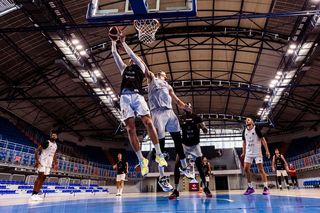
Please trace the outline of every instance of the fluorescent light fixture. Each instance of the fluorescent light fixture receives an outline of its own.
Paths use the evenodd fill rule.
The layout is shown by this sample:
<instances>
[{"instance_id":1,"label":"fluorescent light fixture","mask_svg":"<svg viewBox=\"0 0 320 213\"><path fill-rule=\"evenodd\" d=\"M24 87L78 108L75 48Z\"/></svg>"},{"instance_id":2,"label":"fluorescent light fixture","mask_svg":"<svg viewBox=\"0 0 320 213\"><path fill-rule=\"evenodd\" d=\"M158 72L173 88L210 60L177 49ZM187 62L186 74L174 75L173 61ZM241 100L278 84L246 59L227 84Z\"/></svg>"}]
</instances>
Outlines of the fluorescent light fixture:
<instances>
[{"instance_id":1,"label":"fluorescent light fixture","mask_svg":"<svg viewBox=\"0 0 320 213\"><path fill-rule=\"evenodd\" d=\"M271 84L270 82L269 86L270 88L274 88L275 86L275 84Z\"/></svg>"},{"instance_id":2,"label":"fluorescent light fixture","mask_svg":"<svg viewBox=\"0 0 320 213\"><path fill-rule=\"evenodd\" d=\"M276 75L277 74L278 75L282 75L283 74L282 71L277 71Z\"/></svg>"},{"instance_id":3,"label":"fluorescent light fixture","mask_svg":"<svg viewBox=\"0 0 320 213\"><path fill-rule=\"evenodd\" d=\"M79 44L78 46L77 44L75 48L78 50L84 49L83 48L83 46Z\"/></svg>"},{"instance_id":4,"label":"fluorescent light fixture","mask_svg":"<svg viewBox=\"0 0 320 213\"><path fill-rule=\"evenodd\" d=\"M97 77L101 77L101 72L99 70L95 70L93 71L96 76Z\"/></svg>"},{"instance_id":5,"label":"fluorescent light fixture","mask_svg":"<svg viewBox=\"0 0 320 213\"><path fill-rule=\"evenodd\" d=\"M111 91L111 88L110 87L106 87L106 91Z\"/></svg>"},{"instance_id":6,"label":"fluorescent light fixture","mask_svg":"<svg viewBox=\"0 0 320 213\"><path fill-rule=\"evenodd\" d=\"M115 97L114 96L113 101L117 101L118 99L119 98Z\"/></svg>"},{"instance_id":7,"label":"fluorescent light fixture","mask_svg":"<svg viewBox=\"0 0 320 213\"><path fill-rule=\"evenodd\" d=\"M268 101L270 99L266 98L265 97L264 101Z\"/></svg>"},{"instance_id":8,"label":"fluorescent light fixture","mask_svg":"<svg viewBox=\"0 0 320 213\"><path fill-rule=\"evenodd\" d=\"M275 79L279 80L279 79L282 77L278 75L274 77L276 78Z\"/></svg>"},{"instance_id":9,"label":"fluorescent light fixture","mask_svg":"<svg viewBox=\"0 0 320 213\"><path fill-rule=\"evenodd\" d=\"M265 108L261 108L258 110L262 110L261 111Z\"/></svg>"},{"instance_id":10,"label":"fluorescent light fixture","mask_svg":"<svg viewBox=\"0 0 320 213\"><path fill-rule=\"evenodd\" d=\"M115 96L115 94L111 94L111 98L114 98Z\"/></svg>"},{"instance_id":11,"label":"fluorescent light fixture","mask_svg":"<svg viewBox=\"0 0 320 213\"><path fill-rule=\"evenodd\" d=\"M271 84L277 84L278 82L279 81L275 79L271 81Z\"/></svg>"},{"instance_id":12,"label":"fluorescent light fixture","mask_svg":"<svg viewBox=\"0 0 320 213\"><path fill-rule=\"evenodd\" d=\"M294 52L294 50L292 49L288 49L287 53L289 54L293 54Z\"/></svg>"},{"instance_id":13,"label":"fluorescent light fixture","mask_svg":"<svg viewBox=\"0 0 320 213\"><path fill-rule=\"evenodd\" d=\"M84 50L80 51L79 54L83 56L86 55L86 51Z\"/></svg>"},{"instance_id":14,"label":"fluorescent light fixture","mask_svg":"<svg viewBox=\"0 0 320 213\"><path fill-rule=\"evenodd\" d=\"M296 44L292 44L288 47L291 49L296 49L297 47L297 45Z\"/></svg>"},{"instance_id":15,"label":"fluorescent light fixture","mask_svg":"<svg viewBox=\"0 0 320 213\"><path fill-rule=\"evenodd\" d=\"M72 41L71 41L73 45L75 45L79 44L79 40L77 39L72 39Z\"/></svg>"},{"instance_id":16,"label":"fluorescent light fixture","mask_svg":"<svg viewBox=\"0 0 320 213\"><path fill-rule=\"evenodd\" d=\"M266 98L270 98L270 95L266 95Z\"/></svg>"}]
</instances>

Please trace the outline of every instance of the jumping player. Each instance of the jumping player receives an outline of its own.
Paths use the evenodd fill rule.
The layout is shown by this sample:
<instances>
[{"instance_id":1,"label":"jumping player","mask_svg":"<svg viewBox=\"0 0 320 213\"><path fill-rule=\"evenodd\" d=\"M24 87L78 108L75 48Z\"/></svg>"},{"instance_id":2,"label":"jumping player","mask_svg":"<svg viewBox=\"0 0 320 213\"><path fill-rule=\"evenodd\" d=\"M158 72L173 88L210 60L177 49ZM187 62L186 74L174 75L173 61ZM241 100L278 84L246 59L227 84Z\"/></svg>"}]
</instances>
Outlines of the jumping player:
<instances>
[{"instance_id":1,"label":"jumping player","mask_svg":"<svg viewBox=\"0 0 320 213\"><path fill-rule=\"evenodd\" d=\"M260 174L261 174L264 185L263 195L267 195L270 194L267 181L267 177L263 167L263 157L261 147L262 143L266 151L266 156L270 159L270 153L268 148L267 143L260 130L256 127L252 118L246 118L246 126L244 130L242 135L243 143L241 158L244 158L244 169L247 179L248 183L248 187L244 195L249 195L255 192L255 191L252 185L250 168L254 159L257 166Z\"/></svg>"},{"instance_id":2,"label":"jumping player","mask_svg":"<svg viewBox=\"0 0 320 213\"><path fill-rule=\"evenodd\" d=\"M35 156L36 162L35 167L37 170L38 176L34 184L34 186L32 194L31 199L35 201L40 201L44 199L38 195L38 194L44 183L46 178L50 173L52 166L54 170L57 170L57 157L56 153L57 147L56 140L58 139L58 135L56 131L51 131L50 138L49 140L38 146L38 147L35 151ZM40 151L42 153L39 155Z\"/></svg>"},{"instance_id":3,"label":"jumping player","mask_svg":"<svg viewBox=\"0 0 320 213\"><path fill-rule=\"evenodd\" d=\"M180 121L182 130L183 140L183 147L186 156L191 155L194 160L195 160L195 164L197 168L200 175L201 180L204 186L204 192L207 197L213 197L206 183L205 175L202 166L202 154L200 144L200 129L207 134L208 130L201 118L195 114L189 111L185 111L185 115L182 116ZM169 199L175 199L179 197L179 193L178 188L179 184L180 174L179 168L181 163L178 155L177 155L174 173L175 183L175 189L169 197ZM191 108L191 104L188 104L190 108Z\"/></svg>"},{"instance_id":4,"label":"jumping player","mask_svg":"<svg viewBox=\"0 0 320 213\"><path fill-rule=\"evenodd\" d=\"M275 155L273 156L272 163L272 168L273 172L276 172L276 174L280 190L282 190L281 177L282 176L284 177L286 185L286 186L289 190L289 184L287 171L288 167L287 163L283 155L279 153L279 149L277 147L275 150Z\"/></svg>"},{"instance_id":5,"label":"jumping player","mask_svg":"<svg viewBox=\"0 0 320 213\"><path fill-rule=\"evenodd\" d=\"M187 167L186 157L183 150L179 121L172 108L172 101L181 109L191 111L191 108L176 96L173 89L166 81L167 77L165 72L161 71L155 76L152 72L148 70L147 72L148 86L148 99L152 117L153 122L158 134L161 150L163 153L165 145L165 132L168 131L173 139L176 151L180 159L181 167L181 172L190 179L194 179L194 174L190 173ZM158 184L162 187L163 191L172 191L173 187L169 184L168 179L164 174L164 167L159 167L160 176Z\"/></svg>"},{"instance_id":6,"label":"jumping player","mask_svg":"<svg viewBox=\"0 0 320 213\"><path fill-rule=\"evenodd\" d=\"M167 166L167 163L161 151L159 143L157 134L150 116L150 112L146 102L143 96L142 86L145 75L146 68L144 64L140 58L132 51L125 41L125 37L124 33L120 32L120 40L123 47L126 52L130 57L129 65L126 65L121 58L116 47L117 43L111 36L110 38L112 41L112 53L117 66L122 76L121 90L120 95L120 106L122 115L122 119L126 125L126 129L128 133L129 140L138 158L141 169L142 176L145 176L149 171L148 164L148 160L143 157L136 132L135 120L135 116L140 116L143 123L146 128L151 139L155 147L156 153L156 162L161 166Z\"/></svg>"},{"instance_id":7,"label":"jumping player","mask_svg":"<svg viewBox=\"0 0 320 213\"><path fill-rule=\"evenodd\" d=\"M128 163L122 160L122 154L120 153L119 152L117 157L118 159L117 164L113 165L113 169L116 169L117 171L116 182L117 192L116 196L121 196L124 187L125 175L128 174Z\"/></svg>"}]
</instances>

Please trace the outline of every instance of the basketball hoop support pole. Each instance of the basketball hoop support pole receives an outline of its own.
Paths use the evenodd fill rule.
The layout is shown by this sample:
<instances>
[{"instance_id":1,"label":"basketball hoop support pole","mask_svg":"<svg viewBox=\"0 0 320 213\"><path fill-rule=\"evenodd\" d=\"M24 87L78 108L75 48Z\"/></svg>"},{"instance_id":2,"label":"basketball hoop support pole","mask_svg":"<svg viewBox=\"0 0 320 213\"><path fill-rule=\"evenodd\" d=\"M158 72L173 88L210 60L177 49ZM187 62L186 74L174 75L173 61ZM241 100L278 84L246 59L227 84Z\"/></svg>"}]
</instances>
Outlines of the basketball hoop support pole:
<instances>
[{"instance_id":1,"label":"basketball hoop support pole","mask_svg":"<svg viewBox=\"0 0 320 213\"><path fill-rule=\"evenodd\" d=\"M147 15L148 13L148 5L146 0L129 0L130 4L131 7L135 15Z\"/></svg>"}]
</instances>

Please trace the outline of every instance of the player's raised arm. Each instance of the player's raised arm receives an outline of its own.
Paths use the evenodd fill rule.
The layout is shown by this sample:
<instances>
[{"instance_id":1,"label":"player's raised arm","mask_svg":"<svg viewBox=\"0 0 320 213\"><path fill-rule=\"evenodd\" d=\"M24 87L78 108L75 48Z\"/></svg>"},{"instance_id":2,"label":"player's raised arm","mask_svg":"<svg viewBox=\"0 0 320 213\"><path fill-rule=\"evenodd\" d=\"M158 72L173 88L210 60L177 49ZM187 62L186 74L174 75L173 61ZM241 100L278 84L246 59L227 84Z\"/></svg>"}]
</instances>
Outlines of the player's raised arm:
<instances>
[{"instance_id":1,"label":"player's raised arm","mask_svg":"<svg viewBox=\"0 0 320 213\"><path fill-rule=\"evenodd\" d=\"M146 67L144 63L143 63L141 58L134 53L130 47L126 44L125 39L125 35L122 31L120 34L120 40L124 49L129 56L134 62L135 64L139 66L143 73L145 73L146 69Z\"/></svg>"},{"instance_id":2,"label":"player's raised arm","mask_svg":"<svg viewBox=\"0 0 320 213\"><path fill-rule=\"evenodd\" d=\"M181 109L191 112L192 110L191 106L190 106L185 103L179 98L176 95L172 87L170 85L169 87L169 93L172 98L173 102Z\"/></svg>"}]
</instances>

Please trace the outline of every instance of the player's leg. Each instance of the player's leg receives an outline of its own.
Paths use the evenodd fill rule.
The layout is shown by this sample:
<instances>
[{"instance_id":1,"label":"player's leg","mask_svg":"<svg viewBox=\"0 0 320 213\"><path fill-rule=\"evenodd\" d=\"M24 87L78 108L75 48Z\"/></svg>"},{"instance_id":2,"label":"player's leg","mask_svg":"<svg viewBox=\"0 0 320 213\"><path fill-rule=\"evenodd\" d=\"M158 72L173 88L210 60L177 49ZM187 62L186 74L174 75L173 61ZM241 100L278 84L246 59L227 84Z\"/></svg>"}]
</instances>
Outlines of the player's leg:
<instances>
[{"instance_id":1,"label":"player's leg","mask_svg":"<svg viewBox=\"0 0 320 213\"><path fill-rule=\"evenodd\" d=\"M246 154L245 156L244 163L244 172L246 176L248 184L248 187L244 194L245 195L249 195L255 192L255 191L252 184L251 174L250 170L253 159L254 158L249 157L248 158Z\"/></svg>"},{"instance_id":2,"label":"player's leg","mask_svg":"<svg viewBox=\"0 0 320 213\"><path fill-rule=\"evenodd\" d=\"M251 174L250 170L253 159L252 157L249 157L246 155L245 154L244 163L243 169L246 176L247 177L248 187L244 194L245 195L249 195L255 192L253 187L251 178Z\"/></svg>"},{"instance_id":3,"label":"player's leg","mask_svg":"<svg viewBox=\"0 0 320 213\"><path fill-rule=\"evenodd\" d=\"M212 195L209 189L206 184L205 174L203 170L202 163L202 154L200 144L196 144L198 145L190 146L184 146L185 151L191 155L195 160L195 164L198 170L200 177L201 180L204 186L204 188L203 190L207 197L212 197Z\"/></svg>"},{"instance_id":4,"label":"player's leg","mask_svg":"<svg viewBox=\"0 0 320 213\"><path fill-rule=\"evenodd\" d=\"M151 140L154 145L156 153L156 162L161 166L167 166L167 163L161 151L161 150L157 133L151 118L148 106L143 96L141 95L135 94L134 99L132 103L132 106L137 115L141 116L141 119L143 123L147 130L149 136Z\"/></svg>"},{"instance_id":5,"label":"player's leg","mask_svg":"<svg viewBox=\"0 0 320 213\"><path fill-rule=\"evenodd\" d=\"M179 185L180 173L179 169L181 165L181 163L178 155L176 155L176 158L174 172L174 178L175 188L172 193L171 195L170 193L169 199L177 199L179 196Z\"/></svg>"},{"instance_id":6,"label":"player's leg","mask_svg":"<svg viewBox=\"0 0 320 213\"><path fill-rule=\"evenodd\" d=\"M167 116L169 119L166 125L166 128L169 132L174 142L175 149L180 159L181 165L180 172L182 172L186 177L190 179L194 179L194 174L190 172L187 168L187 164L186 157L182 144L182 137L180 131L181 131L179 121L177 117L173 111L171 110L166 110Z\"/></svg>"},{"instance_id":7,"label":"player's leg","mask_svg":"<svg viewBox=\"0 0 320 213\"><path fill-rule=\"evenodd\" d=\"M124 182L125 174L122 174L122 177L120 178L122 178L120 182L120 194L121 196L124 188Z\"/></svg>"},{"instance_id":8,"label":"player's leg","mask_svg":"<svg viewBox=\"0 0 320 213\"><path fill-rule=\"evenodd\" d=\"M152 121L157 133L159 140L160 149L163 154L165 147L165 126L168 120L166 116L164 116L164 110L156 110L152 111ZM160 176L159 179L160 179L165 176L164 171L164 167L159 165L158 168Z\"/></svg>"},{"instance_id":9,"label":"player's leg","mask_svg":"<svg viewBox=\"0 0 320 213\"><path fill-rule=\"evenodd\" d=\"M136 129L134 117L131 117L125 120L126 128L131 145L136 154L137 158L138 158L141 169L141 175L144 176L149 172L148 164L148 160L147 159L143 157L140 147L139 140L136 133Z\"/></svg>"},{"instance_id":10,"label":"player's leg","mask_svg":"<svg viewBox=\"0 0 320 213\"><path fill-rule=\"evenodd\" d=\"M260 158L256 158L256 160L255 160L257 164L258 169L261 176L262 180L264 184L264 186L263 195L267 195L270 194L268 186L267 177L267 176L264 170L262 159L262 157L258 157Z\"/></svg>"},{"instance_id":11,"label":"player's leg","mask_svg":"<svg viewBox=\"0 0 320 213\"><path fill-rule=\"evenodd\" d=\"M291 188L289 186L289 184L288 175L285 169L284 171L283 169L282 174L284 178L284 180L286 184L287 189Z\"/></svg>"}]
</instances>

